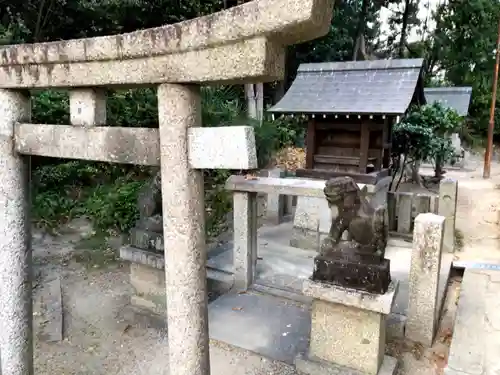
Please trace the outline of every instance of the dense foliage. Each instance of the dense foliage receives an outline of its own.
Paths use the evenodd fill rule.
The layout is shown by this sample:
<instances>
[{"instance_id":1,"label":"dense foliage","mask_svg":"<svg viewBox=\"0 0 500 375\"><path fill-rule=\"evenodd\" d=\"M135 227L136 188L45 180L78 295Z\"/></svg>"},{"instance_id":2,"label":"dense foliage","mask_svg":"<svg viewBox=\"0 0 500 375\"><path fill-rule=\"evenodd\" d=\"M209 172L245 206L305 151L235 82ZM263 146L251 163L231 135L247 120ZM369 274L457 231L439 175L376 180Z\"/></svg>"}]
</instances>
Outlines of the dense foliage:
<instances>
[{"instance_id":1,"label":"dense foliage","mask_svg":"<svg viewBox=\"0 0 500 375\"><path fill-rule=\"evenodd\" d=\"M136 203L138 191L152 172L149 168L93 162L73 161L42 165L41 159L35 159L33 174L33 216L38 224L49 227L78 216L86 216L92 219L96 229L126 231L137 221ZM108 102L108 121L110 125L129 126L158 127L156 95L154 89L110 91ZM203 87L202 92L202 116L204 126L227 126L253 123L244 117L243 105L237 94L237 89L229 87ZM255 128L257 147L257 154L260 166L265 166L274 152L283 147L295 143L303 138L303 126L296 120L279 119L275 121L265 121ZM205 184L207 211L207 230L210 235L219 233L231 203L228 193L224 189L224 184L231 171L217 171L205 171ZM69 123L68 95L64 92L44 91L36 93L33 97L33 117L36 123Z\"/></svg>"},{"instance_id":2,"label":"dense foliage","mask_svg":"<svg viewBox=\"0 0 500 375\"><path fill-rule=\"evenodd\" d=\"M440 178L442 171L442 167L444 163L452 161L455 156L449 135L454 132L458 132L463 123L463 119L459 116L455 110L447 108L438 103L434 103L414 108L404 117L402 121L395 125L393 132L393 146L392 150L394 159L398 160L403 156L403 161L399 166L402 170L406 165L422 161L431 161L435 164L436 177Z\"/></svg>"}]
</instances>

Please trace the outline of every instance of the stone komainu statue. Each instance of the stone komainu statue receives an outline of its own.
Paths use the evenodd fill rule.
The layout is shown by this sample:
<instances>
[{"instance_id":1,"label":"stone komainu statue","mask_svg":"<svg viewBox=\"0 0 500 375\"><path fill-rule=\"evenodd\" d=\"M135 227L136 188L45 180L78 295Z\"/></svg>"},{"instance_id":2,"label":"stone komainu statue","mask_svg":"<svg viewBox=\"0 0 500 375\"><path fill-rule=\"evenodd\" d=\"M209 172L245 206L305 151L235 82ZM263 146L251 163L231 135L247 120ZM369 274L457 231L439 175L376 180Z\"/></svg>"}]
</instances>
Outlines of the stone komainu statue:
<instances>
[{"instance_id":1,"label":"stone komainu statue","mask_svg":"<svg viewBox=\"0 0 500 375\"><path fill-rule=\"evenodd\" d=\"M139 193L138 200L139 221L136 223L136 227L147 231L162 233L163 231L162 208L161 183L161 174L159 169L155 174Z\"/></svg>"},{"instance_id":2,"label":"stone komainu statue","mask_svg":"<svg viewBox=\"0 0 500 375\"><path fill-rule=\"evenodd\" d=\"M385 206L374 208L367 199L365 195L351 177L339 177L328 180L325 186L324 192L330 208L332 209L333 218L328 237L327 237L322 245L321 254L326 256L329 252L336 251L348 251L372 254L377 254L383 258L384 256L388 238L388 222L387 211ZM348 242L341 243L342 235L346 230L348 233Z\"/></svg>"}]
</instances>

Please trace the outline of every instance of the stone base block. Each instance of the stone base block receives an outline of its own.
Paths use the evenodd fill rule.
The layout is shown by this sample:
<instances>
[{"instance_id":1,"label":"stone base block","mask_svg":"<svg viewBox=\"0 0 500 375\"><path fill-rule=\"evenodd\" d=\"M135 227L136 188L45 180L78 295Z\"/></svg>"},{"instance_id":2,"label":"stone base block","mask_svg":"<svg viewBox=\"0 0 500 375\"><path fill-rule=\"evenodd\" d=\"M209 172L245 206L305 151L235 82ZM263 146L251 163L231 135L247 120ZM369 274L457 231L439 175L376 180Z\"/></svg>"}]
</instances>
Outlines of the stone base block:
<instances>
[{"instance_id":1,"label":"stone base block","mask_svg":"<svg viewBox=\"0 0 500 375\"><path fill-rule=\"evenodd\" d=\"M320 233L306 229L294 227L292 231L292 236L290 240L290 246L302 249L309 250L319 251L321 243L327 236L327 234Z\"/></svg>"},{"instance_id":2,"label":"stone base block","mask_svg":"<svg viewBox=\"0 0 500 375\"><path fill-rule=\"evenodd\" d=\"M290 246L302 249L319 251L320 247L323 242L328 236L327 232L323 233L302 228L294 227L292 231L292 235L290 241ZM343 240L347 240L348 233L344 231L342 238Z\"/></svg>"},{"instance_id":3,"label":"stone base block","mask_svg":"<svg viewBox=\"0 0 500 375\"><path fill-rule=\"evenodd\" d=\"M131 304L124 307L119 316L122 320L132 325L132 326L146 329L150 329L150 328L162 331L166 331L167 327L166 318L165 314L161 315L153 312L149 309L140 307L133 304Z\"/></svg>"},{"instance_id":4,"label":"stone base block","mask_svg":"<svg viewBox=\"0 0 500 375\"><path fill-rule=\"evenodd\" d=\"M390 273L390 260L381 258L371 254L357 254L352 252L348 253L337 252L326 255L319 255L314 258L314 265L313 280L332 283L340 286L373 293L382 294L386 292L389 286L391 280Z\"/></svg>"},{"instance_id":5,"label":"stone base block","mask_svg":"<svg viewBox=\"0 0 500 375\"><path fill-rule=\"evenodd\" d=\"M357 370L330 363L314 357L308 354L300 354L295 361L296 370L301 374L314 375L364 375L364 373ZM397 370L398 364L397 359L389 356L384 356L382 363L377 374L378 375L395 375Z\"/></svg>"},{"instance_id":6,"label":"stone base block","mask_svg":"<svg viewBox=\"0 0 500 375\"><path fill-rule=\"evenodd\" d=\"M309 355L329 363L353 369L369 375L376 375L381 367L384 357L386 337L386 318L391 309L397 289L397 283L391 283L388 292L382 295L368 293L321 283L310 280L304 280L303 294L313 298L311 318L311 330Z\"/></svg>"},{"instance_id":7,"label":"stone base block","mask_svg":"<svg viewBox=\"0 0 500 375\"><path fill-rule=\"evenodd\" d=\"M130 264L130 282L135 292L131 299L132 305L147 309L160 315L165 313L167 301L166 302L165 281L165 272L162 270L135 263Z\"/></svg>"},{"instance_id":8,"label":"stone base block","mask_svg":"<svg viewBox=\"0 0 500 375\"><path fill-rule=\"evenodd\" d=\"M153 232L138 228L133 228L130 232L130 240L131 246L141 249L150 250L159 252L163 252L164 248L163 233Z\"/></svg>"}]
</instances>

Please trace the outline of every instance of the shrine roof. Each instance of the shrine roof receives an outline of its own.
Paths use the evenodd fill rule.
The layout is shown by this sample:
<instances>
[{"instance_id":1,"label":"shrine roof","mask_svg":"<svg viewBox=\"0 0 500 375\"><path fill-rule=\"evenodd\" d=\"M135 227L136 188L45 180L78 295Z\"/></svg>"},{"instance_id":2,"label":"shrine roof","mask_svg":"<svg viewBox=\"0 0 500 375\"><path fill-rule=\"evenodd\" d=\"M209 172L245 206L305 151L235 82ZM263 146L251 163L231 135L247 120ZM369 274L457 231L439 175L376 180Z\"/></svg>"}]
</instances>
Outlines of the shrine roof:
<instances>
[{"instance_id":1,"label":"shrine roof","mask_svg":"<svg viewBox=\"0 0 500 375\"><path fill-rule=\"evenodd\" d=\"M434 88L424 88L424 92L426 99L427 103L440 102L445 106L456 110L458 114L465 117L468 113L472 90L472 87L436 87Z\"/></svg>"},{"instance_id":2,"label":"shrine roof","mask_svg":"<svg viewBox=\"0 0 500 375\"><path fill-rule=\"evenodd\" d=\"M421 72L423 65L423 59L395 59L393 60L384 60L301 64L294 82L281 100L268 111L275 113L333 114L372 114L399 115L404 114L415 98L425 104L422 85Z\"/></svg>"}]
</instances>

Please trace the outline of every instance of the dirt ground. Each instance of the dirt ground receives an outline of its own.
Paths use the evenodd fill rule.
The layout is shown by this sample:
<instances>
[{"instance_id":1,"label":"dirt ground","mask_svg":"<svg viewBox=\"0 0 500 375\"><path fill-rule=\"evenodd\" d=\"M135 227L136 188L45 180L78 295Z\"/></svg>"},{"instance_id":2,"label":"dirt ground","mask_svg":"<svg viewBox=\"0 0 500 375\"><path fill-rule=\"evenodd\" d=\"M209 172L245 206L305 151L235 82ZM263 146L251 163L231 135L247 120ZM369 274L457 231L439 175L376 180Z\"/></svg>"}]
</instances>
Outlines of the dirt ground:
<instances>
[{"instance_id":1,"label":"dirt ground","mask_svg":"<svg viewBox=\"0 0 500 375\"><path fill-rule=\"evenodd\" d=\"M128 266L117 261L115 249L119 243L119 239L112 241L109 250L84 238L91 234L91 227L83 220L77 220L61 230L58 237L35 232L33 243L37 283L34 290L35 304L35 370L38 375L71 374L146 374L150 375L168 374L168 349L164 333L151 329L133 327L121 318L123 310L127 305L131 290L128 280ZM482 160L480 156L472 156L467 166L470 171L448 171L446 175L459 179L459 189L457 227L463 235L464 248L456 255L459 259L500 261L500 247L498 243L498 228L500 197L500 162L495 161L492 166L492 178L486 181L482 179ZM400 375L429 375L441 373L447 358L460 282L457 278L451 280L438 337L433 348L427 350L407 342L394 342L388 345L388 353L401 359ZM228 375L253 374L297 374L291 367L262 358L257 355L220 345L212 345L211 352L212 373ZM48 343L38 337L47 321L41 301L47 297L46 283L60 276L63 293L64 319L64 341Z\"/></svg>"}]
</instances>

